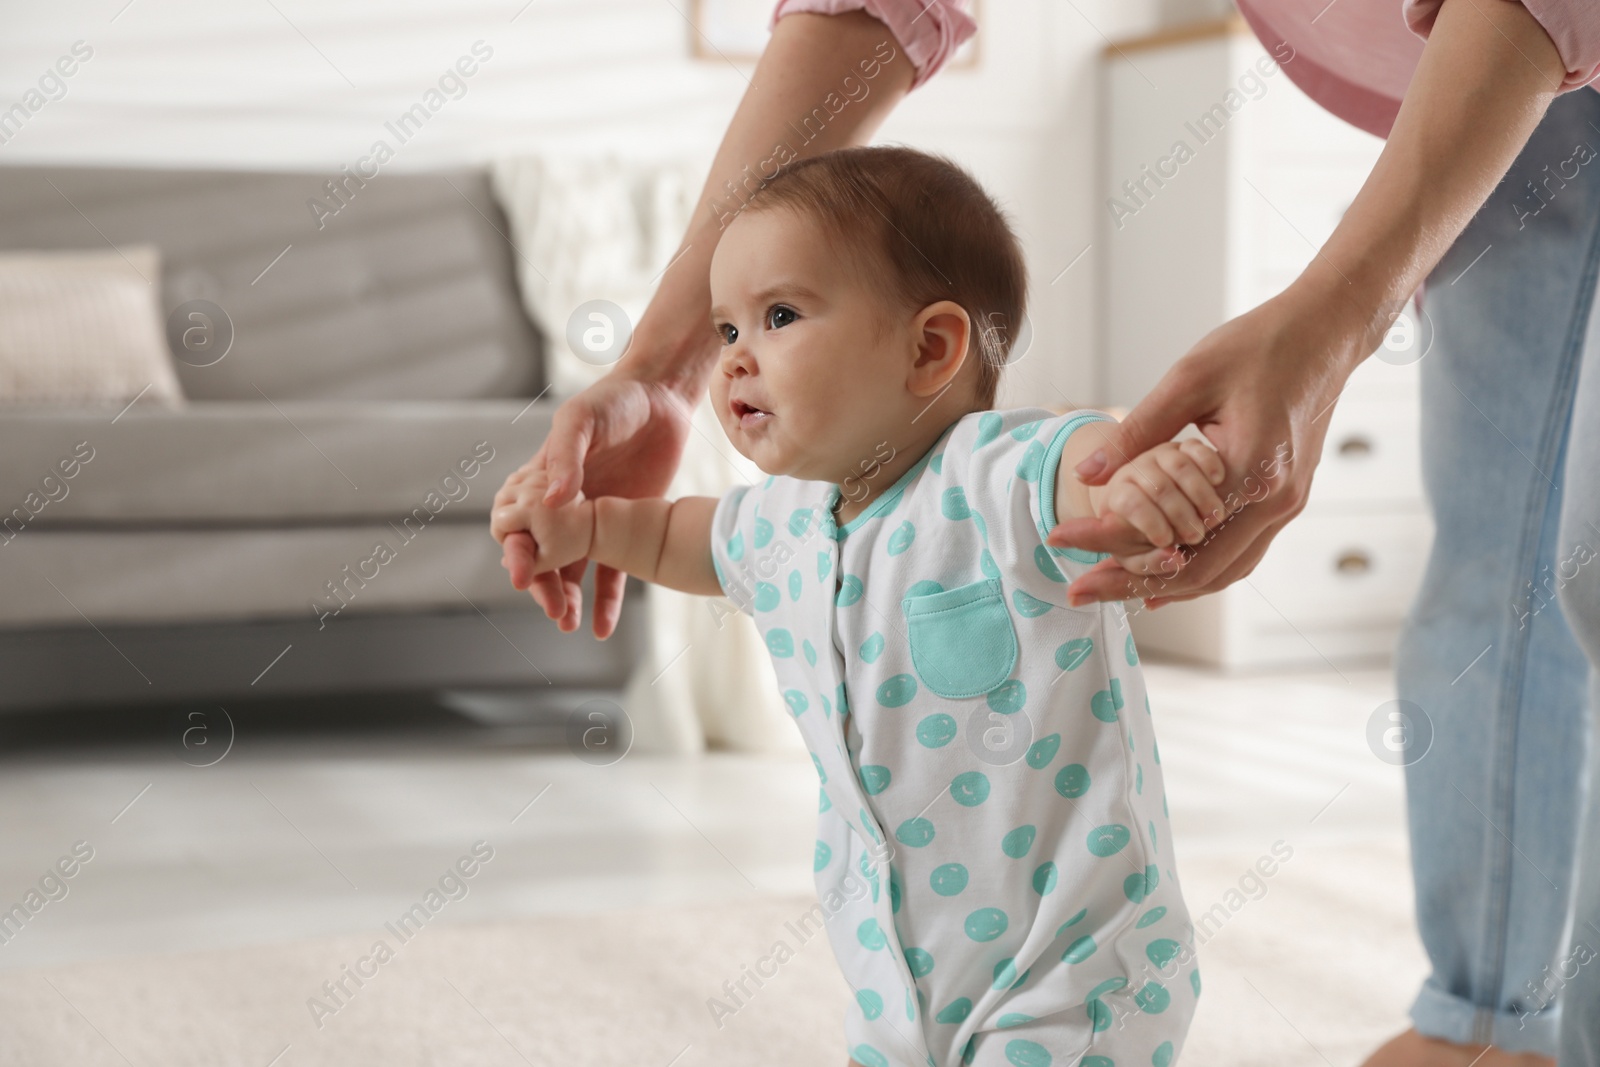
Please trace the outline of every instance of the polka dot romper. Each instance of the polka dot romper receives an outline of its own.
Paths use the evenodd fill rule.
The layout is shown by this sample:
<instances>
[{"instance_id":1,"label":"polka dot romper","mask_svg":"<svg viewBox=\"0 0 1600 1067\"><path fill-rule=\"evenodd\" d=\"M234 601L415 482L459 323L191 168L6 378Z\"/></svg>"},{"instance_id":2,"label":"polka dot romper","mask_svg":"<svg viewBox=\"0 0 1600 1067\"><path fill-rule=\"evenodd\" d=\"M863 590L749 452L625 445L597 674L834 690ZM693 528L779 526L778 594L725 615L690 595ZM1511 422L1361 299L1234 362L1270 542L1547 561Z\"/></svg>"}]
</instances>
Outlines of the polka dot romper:
<instances>
[{"instance_id":1,"label":"polka dot romper","mask_svg":"<svg viewBox=\"0 0 1600 1067\"><path fill-rule=\"evenodd\" d=\"M770 652L784 701L805 739L822 785L815 866L820 916L853 996L846 1015L847 1053L865 1067L1167 1067L1177 1055L1201 989L1190 923L1177 885L1159 757L1137 654L1120 603L1067 607L1066 585L1102 556L1043 544L1054 521L1054 481L1066 436L1103 413L1029 409L968 413L858 516L841 528L831 517L840 486L775 476L724 495L713 520L713 561L727 597L754 618Z\"/></svg>"}]
</instances>

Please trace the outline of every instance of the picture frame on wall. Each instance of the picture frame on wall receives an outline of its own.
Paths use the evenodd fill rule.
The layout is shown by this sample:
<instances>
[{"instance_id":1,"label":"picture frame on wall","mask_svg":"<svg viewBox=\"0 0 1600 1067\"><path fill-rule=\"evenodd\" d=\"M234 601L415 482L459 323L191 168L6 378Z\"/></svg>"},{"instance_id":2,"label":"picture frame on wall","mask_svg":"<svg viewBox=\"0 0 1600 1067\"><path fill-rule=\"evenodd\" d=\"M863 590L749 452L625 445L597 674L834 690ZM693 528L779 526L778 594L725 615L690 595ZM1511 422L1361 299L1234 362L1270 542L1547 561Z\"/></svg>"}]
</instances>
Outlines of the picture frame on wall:
<instances>
[{"instance_id":1,"label":"picture frame on wall","mask_svg":"<svg viewBox=\"0 0 1600 1067\"><path fill-rule=\"evenodd\" d=\"M690 52L693 59L754 65L764 49L769 36L768 23L777 0L691 0ZM983 22L981 10L983 0L970 0L968 14L979 24L979 31L961 45L944 69L949 70L972 69L979 65ZM924 0L934 4L940 0Z\"/></svg>"}]
</instances>

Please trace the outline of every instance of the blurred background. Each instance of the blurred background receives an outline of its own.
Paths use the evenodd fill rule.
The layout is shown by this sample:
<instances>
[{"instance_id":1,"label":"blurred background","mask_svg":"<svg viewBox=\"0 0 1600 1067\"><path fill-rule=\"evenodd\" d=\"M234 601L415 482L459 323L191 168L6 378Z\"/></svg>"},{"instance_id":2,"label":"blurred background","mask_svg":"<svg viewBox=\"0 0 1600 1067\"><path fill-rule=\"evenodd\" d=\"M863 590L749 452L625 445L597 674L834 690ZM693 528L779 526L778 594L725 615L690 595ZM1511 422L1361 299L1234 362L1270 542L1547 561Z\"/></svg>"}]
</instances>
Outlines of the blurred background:
<instances>
[{"instance_id":1,"label":"blurred background","mask_svg":"<svg viewBox=\"0 0 1600 1067\"><path fill-rule=\"evenodd\" d=\"M509 0L505 3L112 0L9 8L0 48L0 998L0 1062L94 1064L841 1063L845 988L826 945L798 942L790 928L811 906L816 780L750 619L632 581L616 635L561 634L529 597L510 588L485 520L498 484L540 446L557 406L614 363L690 219L713 153L765 41L771 4L725 0ZM1422 964L1411 908L1389 657L1429 544L1417 467L1416 364L1428 351L1429 323L1409 313L1355 376L1334 414L1311 503L1249 578L1214 596L1132 617L1157 713L1186 896L1204 931L1207 994L1184 1063L1350 1063L1403 1022ZM977 37L887 120L876 138L950 155L1000 199L1023 240L1031 278L1028 336L1003 379L1000 406L1129 408L1205 332L1277 292L1309 261L1354 195L1382 144L1320 111L1292 85L1225 2L976 0ZM719 493L757 477L703 403L673 493Z\"/></svg>"}]
</instances>

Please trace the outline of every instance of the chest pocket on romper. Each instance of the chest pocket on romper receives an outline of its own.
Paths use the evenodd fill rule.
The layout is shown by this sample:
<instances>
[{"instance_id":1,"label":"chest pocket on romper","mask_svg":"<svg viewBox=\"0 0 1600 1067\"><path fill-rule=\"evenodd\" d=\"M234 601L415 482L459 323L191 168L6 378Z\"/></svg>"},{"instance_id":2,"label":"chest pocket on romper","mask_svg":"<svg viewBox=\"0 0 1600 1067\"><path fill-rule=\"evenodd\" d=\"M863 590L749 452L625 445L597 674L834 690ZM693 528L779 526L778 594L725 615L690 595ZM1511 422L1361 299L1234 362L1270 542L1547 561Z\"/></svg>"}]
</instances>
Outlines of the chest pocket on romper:
<instances>
[{"instance_id":1,"label":"chest pocket on romper","mask_svg":"<svg viewBox=\"0 0 1600 1067\"><path fill-rule=\"evenodd\" d=\"M988 578L955 588L903 598L902 607L908 626L908 638L913 666L924 685L939 696L958 699L982 695L1009 678L1018 661L1018 642L999 579Z\"/></svg>"}]
</instances>

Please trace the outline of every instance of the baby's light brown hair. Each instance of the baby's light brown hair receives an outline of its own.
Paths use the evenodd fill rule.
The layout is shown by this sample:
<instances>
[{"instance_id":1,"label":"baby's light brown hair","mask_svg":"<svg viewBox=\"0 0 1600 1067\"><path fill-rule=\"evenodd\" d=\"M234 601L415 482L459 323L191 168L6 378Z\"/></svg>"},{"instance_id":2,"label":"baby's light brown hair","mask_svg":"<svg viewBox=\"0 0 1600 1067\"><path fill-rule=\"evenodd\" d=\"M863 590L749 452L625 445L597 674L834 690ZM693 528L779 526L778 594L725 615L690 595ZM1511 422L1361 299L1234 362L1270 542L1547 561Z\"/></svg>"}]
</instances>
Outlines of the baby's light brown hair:
<instances>
[{"instance_id":1,"label":"baby's light brown hair","mask_svg":"<svg viewBox=\"0 0 1600 1067\"><path fill-rule=\"evenodd\" d=\"M746 210L770 210L784 206L820 223L834 245L853 257L864 278L881 279L889 300L912 313L942 299L960 304L972 322L967 355L978 363L974 410L993 408L1000 375L1022 326L1026 297L1026 268L1018 241L999 206L963 168L946 158L899 146L869 146L836 150L790 163L763 185Z\"/></svg>"}]
</instances>

